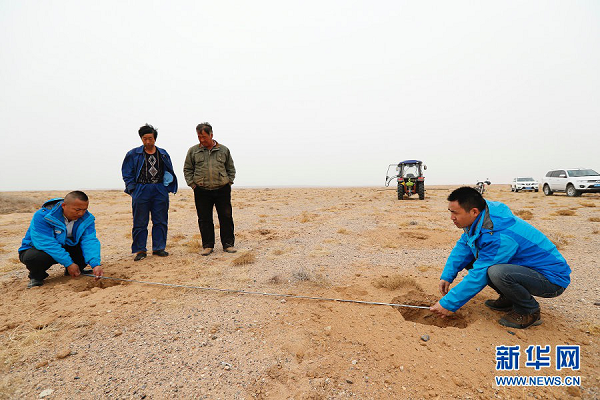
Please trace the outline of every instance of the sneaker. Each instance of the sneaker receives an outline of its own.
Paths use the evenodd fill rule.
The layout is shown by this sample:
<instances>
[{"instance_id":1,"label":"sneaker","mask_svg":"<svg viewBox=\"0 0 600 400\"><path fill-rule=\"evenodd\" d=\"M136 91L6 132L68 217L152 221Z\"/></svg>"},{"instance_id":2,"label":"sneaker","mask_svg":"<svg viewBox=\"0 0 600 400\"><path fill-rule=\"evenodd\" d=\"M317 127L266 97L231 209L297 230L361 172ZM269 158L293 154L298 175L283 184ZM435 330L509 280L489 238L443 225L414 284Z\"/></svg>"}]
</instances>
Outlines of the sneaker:
<instances>
[{"instance_id":1,"label":"sneaker","mask_svg":"<svg viewBox=\"0 0 600 400\"><path fill-rule=\"evenodd\" d=\"M520 314L515 311L514 310L508 313L502 318L498 321L501 325L513 328L520 329L524 329L530 326L534 326L541 325L542 323L539 310L532 314Z\"/></svg>"},{"instance_id":2,"label":"sneaker","mask_svg":"<svg viewBox=\"0 0 600 400\"><path fill-rule=\"evenodd\" d=\"M153 251L153 253L152 254L157 256L164 257L168 256L170 254L167 252L163 249L164 250Z\"/></svg>"},{"instance_id":3,"label":"sneaker","mask_svg":"<svg viewBox=\"0 0 600 400\"><path fill-rule=\"evenodd\" d=\"M138 261L143 260L147 256L146 252L141 252L137 253L134 259L134 261Z\"/></svg>"},{"instance_id":4,"label":"sneaker","mask_svg":"<svg viewBox=\"0 0 600 400\"><path fill-rule=\"evenodd\" d=\"M201 253L202 256L207 256L213 252L213 248L204 248Z\"/></svg>"},{"instance_id":5,"label":"sneaker","mask_svg":"<svg viewBox=\"0 0 600 400\"><path fill-rule=\"evenodd\" d=\"M28 282L27 288L38 287L36 286L41 286L44 284L43 280L35 279L36 278L31 278L29 284Z\"/></svg>"},{"instance_id":6,"label":"sneaker","mask_svg":"<svg viewBox=\"0 0 600 400\"><path fill-rule=\"evenodd\" d=\"M504 296L500 296L498 299L494 300L486 300L484 304L488 307L493 310L500 311L508 311L512 310L512 306L513 306L512 302L507 299Z\"/></svg>"},{"instance_id":7,"label":"sneaker","mask_svg":"<svg viewBox=\"0 0 600 400\"><path fill-rule=\"evenodd\" d=\"M234 246L228 246L230 247L225 247L224 250L225 252L230 253L236 253L237 251L238 250L233 247Z\"/></svg>"}]
</instances>

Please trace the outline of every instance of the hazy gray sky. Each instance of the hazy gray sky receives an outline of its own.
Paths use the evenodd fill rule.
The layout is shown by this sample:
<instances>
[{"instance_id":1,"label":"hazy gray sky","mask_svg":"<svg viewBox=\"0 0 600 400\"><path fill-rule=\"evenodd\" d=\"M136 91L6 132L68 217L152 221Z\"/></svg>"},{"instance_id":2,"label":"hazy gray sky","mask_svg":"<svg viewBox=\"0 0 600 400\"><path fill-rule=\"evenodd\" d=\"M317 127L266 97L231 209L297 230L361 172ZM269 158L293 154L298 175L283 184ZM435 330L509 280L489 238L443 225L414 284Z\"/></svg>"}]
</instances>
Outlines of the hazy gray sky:
<instances>
[{"instance_id":1,"label":"hazy gray sky","mask_svg":"<svg viewBox=\"0 0 600 400\"><path fill-rule=\"evenodd\" d=\"M182 170L186 150L196 142L195 125L208 120L213 126L216 139L230 148L238 171L236 186L305 185L383 185L387 165L408 158L423 159L428 166L426 181L431 184L473 183L488 176L493 183L505 183L517 175L530 175L540 179L550 168L579 166L600 169L600 1L504 1L500 2L414 1L69 1L0 1L0 117L3 145L0 151L0 190L31 190L124 187L119 170L126 151L141 144L136 130L147 121L159 129L158 145L170 152L181 186L185 186Z\"/></svg>"}]
</instances>

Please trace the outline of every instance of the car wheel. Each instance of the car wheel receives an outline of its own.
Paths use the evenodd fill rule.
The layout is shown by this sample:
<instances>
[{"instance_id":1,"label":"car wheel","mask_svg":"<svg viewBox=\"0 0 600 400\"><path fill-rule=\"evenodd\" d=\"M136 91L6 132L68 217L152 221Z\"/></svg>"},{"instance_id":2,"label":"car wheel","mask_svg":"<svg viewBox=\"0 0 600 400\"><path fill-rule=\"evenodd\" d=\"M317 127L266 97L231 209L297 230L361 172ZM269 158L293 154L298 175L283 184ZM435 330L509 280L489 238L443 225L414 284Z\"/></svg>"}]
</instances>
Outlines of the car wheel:
<instances>
[{"instance_id":1,"label":"car wheel","mask_svg":"<svg viewBox=\"0 0 600 400\"><path fill-rule=\"evenodd\" d=\"M569 184L566 189L566 192L567 196L572 197L578 197L580 194L580 192L576 190L574 186L571 184Z\"/></svg>"},{"instance_id":2,"label":"car wheel","mask_svg":"<svg viewBox=\"0 0 600 400\"><path fill-rule=\"evenodd\" d=\"M420 182L422 183L418 184L417 190L419 198L419 200L424 200L425 196L425 191L424 182Z\"/></svg>"},{"instance_id":3,"label":"car wheel","mask_svg":"<svg viewBox=\"0 0 600 400\"><path fill-rule=\"evenodd\" d=\"M546 196L549 196L553 194L552 190L550 190L550 188L548 184L545 184L543 187L543 191Z\"/></svg>"},{"instance_id":4,"label":"car wheel","mask_svg":"<svg viewBox=\"0 0 600 400\"><path fill-rule=\"evenodd\" d=\"M511 192L514 192L514 189L511 185Z\"/></svg>"}]
</instances>

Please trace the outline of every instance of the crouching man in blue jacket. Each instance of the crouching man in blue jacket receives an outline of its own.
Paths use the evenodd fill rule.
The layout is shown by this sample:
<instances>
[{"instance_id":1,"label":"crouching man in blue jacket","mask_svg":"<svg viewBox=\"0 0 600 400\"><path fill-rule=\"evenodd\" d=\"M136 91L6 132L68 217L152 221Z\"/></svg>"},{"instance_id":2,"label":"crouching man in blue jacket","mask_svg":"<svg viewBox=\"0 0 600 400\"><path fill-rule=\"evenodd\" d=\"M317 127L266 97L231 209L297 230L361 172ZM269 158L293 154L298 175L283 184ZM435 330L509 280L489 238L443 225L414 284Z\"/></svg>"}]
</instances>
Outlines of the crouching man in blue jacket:
<instances>
[{"instance_id":1,"label":"crouching man in blue jacket","mask_svg":"<svg viewBox=\"0 0 600 400\"><path fill-rule=\"evenodd\" d=\"M89 203L88 195L80 191L72 191L63 199L59 198L50 200L44 203L41 209L34 214L29 228L18 251L20 261L28 268L30 281L27 287L42 286L45 278L49 276L46 271L53 265L59 263L66 267L65 274L75 278L82 273L93 273L98 280L103 274L100 258L100 243L96 236L95 223L95 217L87 211ZM88 265L94 270L88 271L83 269Z\"/></svg>"},{"instance_id":2,"label":"crouching man in blue jacket","mask_svg":"<svg viewBox=\"0 0 600 400\"><path fill-rule=\"evenodd\" d=\"M132 234L132 253L136 254L133 261L139 261L147 257L147 241L149 217L152 217L152 244L153 254L165 258L169 253L165 250L167 238L169 199L169 192L177 193L177 181L169 154L163 149L156 147L155 144L158 132L152 125L146 124L140 128L138 132L143 145L131 150L126 154L122 166L122 175L125 185L125 190L132 198L133 225Z\"/></svg>"},{"instance_id":3,"label":"crouching man in blue jacket","mask_svg":"<svg viewBox=\"0 0 600 400\"><path fill-rule=\"evenodd\" d=\"M533 296L549 298L558 296L564 292L570 282L570 267L552 242L543 234L528 223L512 214L509 208L500 202L486 201L474 188L462 187L453 191L447 199L452 221L458 228L462 228L464 232L449 256L441 276L439 288L443 296L430 310L443 318L458 310L487 285L494 289L499 295L499 299L486 301L485 305L494 310L509 312L497 322L504 326L520 329L541 324L540 306ZM449 290L450 285L462 269L467 269L468 273L456 286Z\"/></svg>"}]
</instances>

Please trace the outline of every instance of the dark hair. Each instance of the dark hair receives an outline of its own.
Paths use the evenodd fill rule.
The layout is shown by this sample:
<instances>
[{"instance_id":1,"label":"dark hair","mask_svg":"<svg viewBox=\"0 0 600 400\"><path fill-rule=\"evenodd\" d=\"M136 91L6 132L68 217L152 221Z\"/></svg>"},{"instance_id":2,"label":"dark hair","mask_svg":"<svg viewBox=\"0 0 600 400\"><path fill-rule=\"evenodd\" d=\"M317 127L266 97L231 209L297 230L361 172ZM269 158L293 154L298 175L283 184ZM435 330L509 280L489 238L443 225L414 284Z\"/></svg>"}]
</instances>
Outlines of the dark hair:
<instances>
[{"instance_id":1,"label":"dark hair","mask_svg":"<svg viewBox=\"0 0 600 400\"><path fill-rule=\"evenodd\" d=\"M451 202L456 200L460 206L466 211L469 212L471 209L476 208L481 212L485 210L486 206L486 202L480 193L475 189L471 187L464 186L454 190L448 197L447 200Z\"/></svg>"},{"instance_id":2,"label":"dark hair","mask_svg":"<svg viewBox=\"0 0 600 400\"><path fill-rule=\"evenodd\" d=\"M80 191L72 191L66 195L64 200L66 201L70 201L72 199L77 199L85 202L89 202L89 198L88 197L84 192Z\"/></svg>"},{"instance_id":3,"label":"dark hair","mask_svg":"<svg viewBox=\"0 0 600 400\"><path fill-rule=\"evenodd\" d=\"M212 127L208 122L204 122L197 125L196 130L199 134L199 132L203 132L209 135L213 133Z\"/></svg>"},{"instance_id":4,"label":"dark hair","mask_svg":"<svg viewBox=\"0 0 600 400\"><path fill-rule=\"evenodd\" d=\"M158 132L153 126L149 124L145 124L144 126L140 127L139 131L138 131L140 138L147 134L151 133L153 134L155 141L158 135Z\"/></svg>"}]
</instances>

